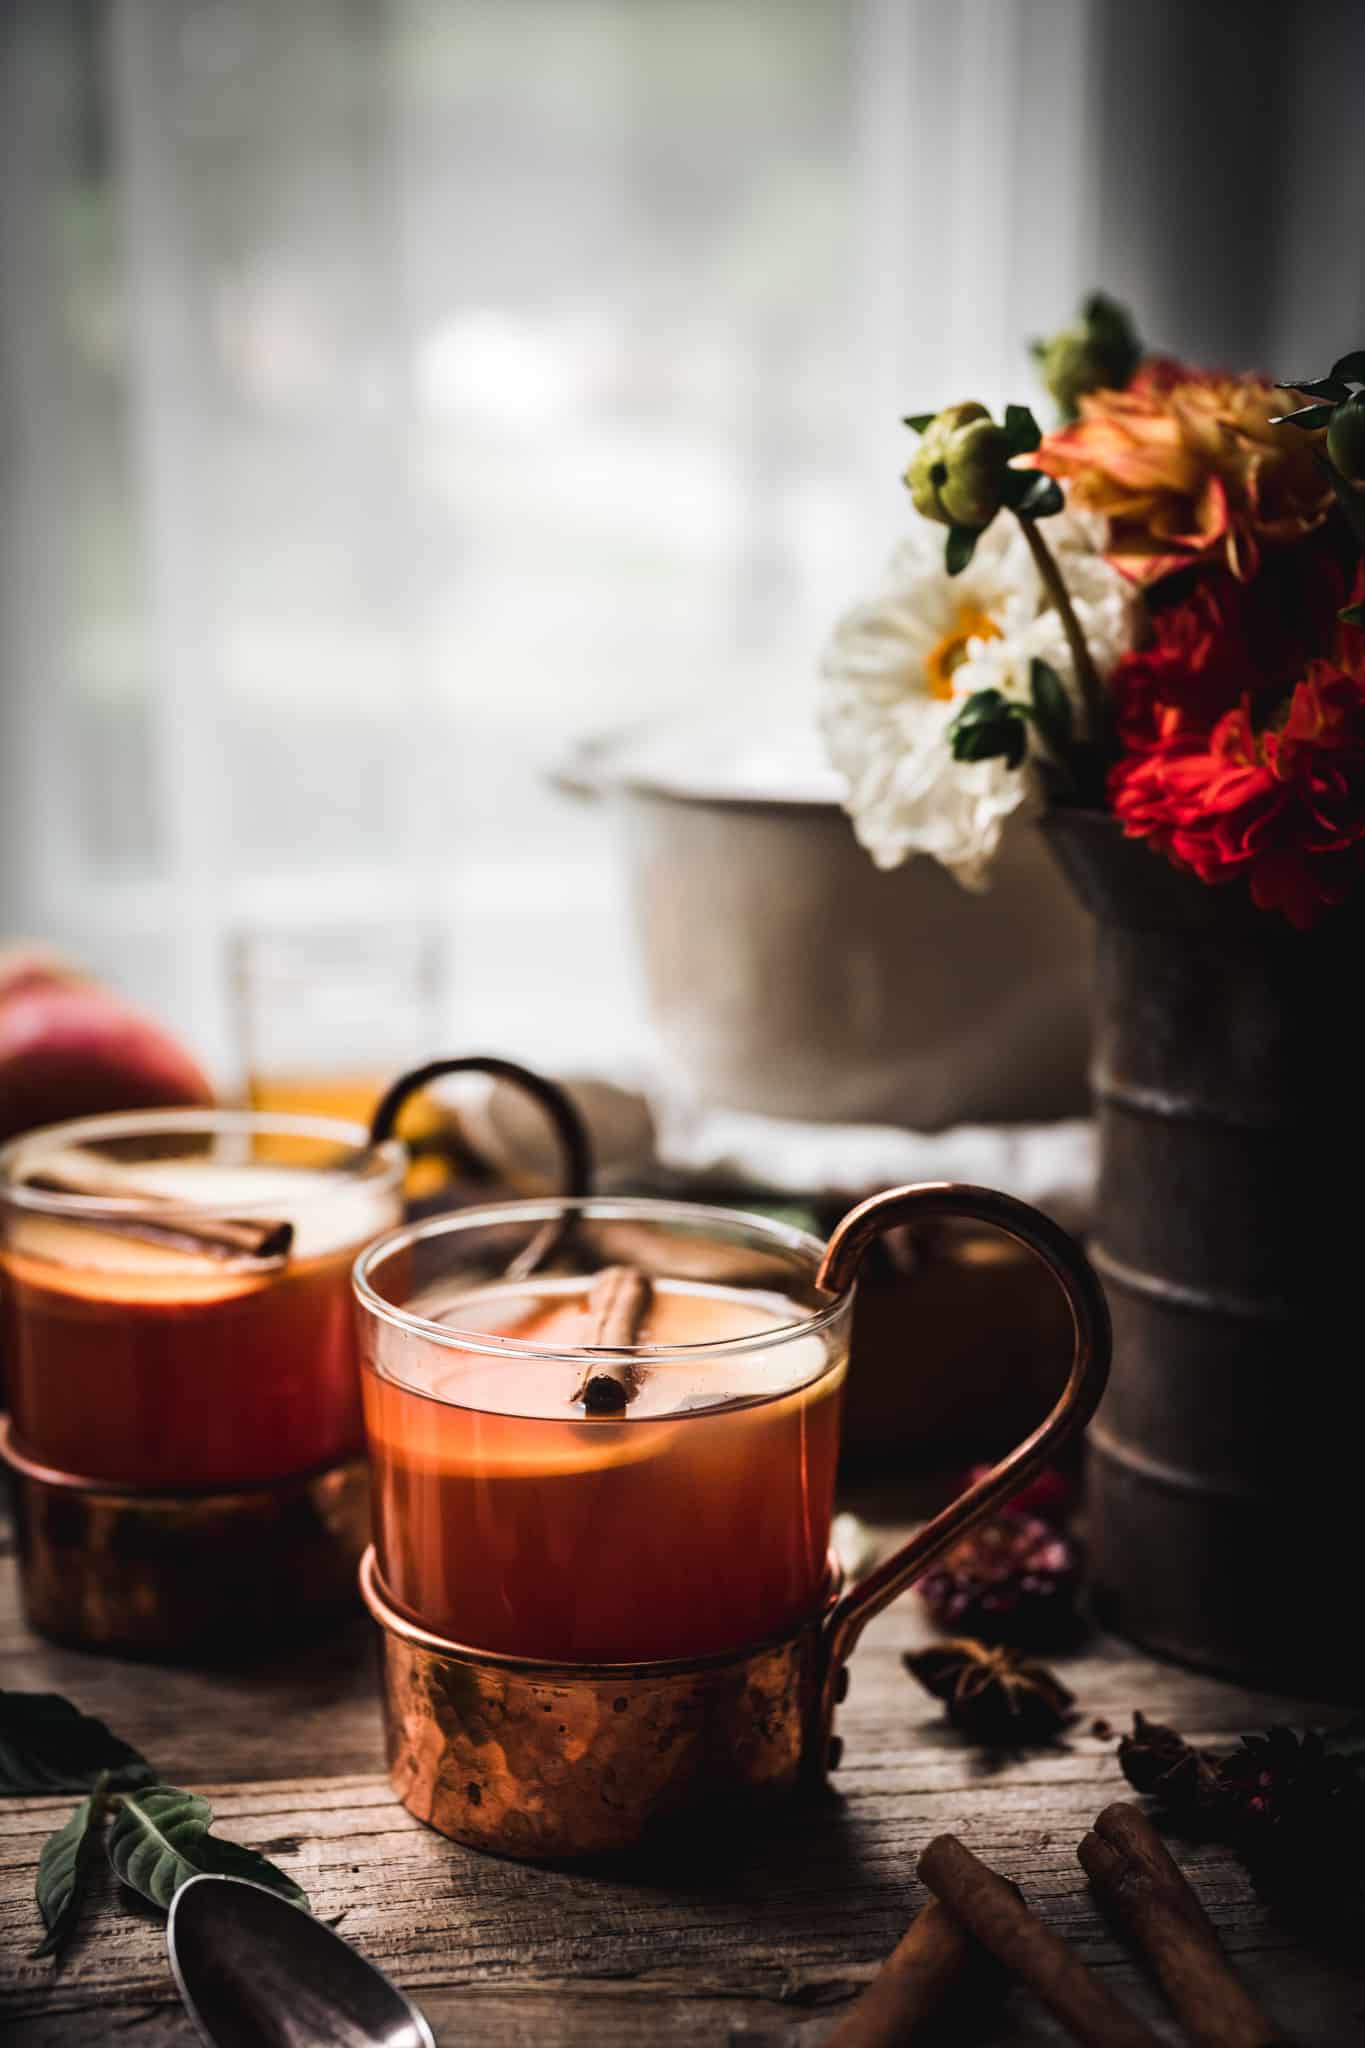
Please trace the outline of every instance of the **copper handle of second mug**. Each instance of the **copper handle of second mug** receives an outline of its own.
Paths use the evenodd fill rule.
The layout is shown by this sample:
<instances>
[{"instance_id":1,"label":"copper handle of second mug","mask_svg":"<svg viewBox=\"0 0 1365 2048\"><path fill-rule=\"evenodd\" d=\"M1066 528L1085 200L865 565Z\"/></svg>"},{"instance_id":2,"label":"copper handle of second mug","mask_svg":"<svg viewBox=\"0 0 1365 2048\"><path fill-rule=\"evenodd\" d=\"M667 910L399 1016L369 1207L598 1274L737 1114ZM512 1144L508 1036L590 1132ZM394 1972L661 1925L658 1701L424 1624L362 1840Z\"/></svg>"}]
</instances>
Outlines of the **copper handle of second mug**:
<instances>
[{"instance_id":1,"label":"copper handle of second mug","mask_svg":"<svg viewBox=\"0 0 1365 2048\"><path fill-rule=\"evenodd\" d=\"M951 1542L1017 1492L1059 1446L1091 1419L1107 1384L1111 1351L1110 1319L1102 1287L1082 1251L1069 1234L1033 1207L997 1191L946 1181L901 1187L874 1196L851 1210L834 1229L821 1263L817 1284L834 1295L848 1291L871 1244L891 1227L933 1219L966 1219L993 1226L1032 1252L1055 1278L1071 1311L1074 1350L1066 1384L1048 1415L1018 1446L886 1559L836 1600L826 1621L827 1667L826 1712L831 1714L838 1675L867 1623L933 1562Z\"/></svg>"}]
</instances>

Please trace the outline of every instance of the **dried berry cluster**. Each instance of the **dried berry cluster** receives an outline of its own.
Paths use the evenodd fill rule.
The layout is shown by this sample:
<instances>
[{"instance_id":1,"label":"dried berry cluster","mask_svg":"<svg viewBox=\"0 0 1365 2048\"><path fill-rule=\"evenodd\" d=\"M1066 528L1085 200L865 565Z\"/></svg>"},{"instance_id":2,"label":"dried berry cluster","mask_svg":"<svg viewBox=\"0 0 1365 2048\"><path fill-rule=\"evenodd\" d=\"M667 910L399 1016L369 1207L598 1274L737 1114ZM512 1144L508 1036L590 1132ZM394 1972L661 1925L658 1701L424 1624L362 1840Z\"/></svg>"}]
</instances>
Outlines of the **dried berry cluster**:
<instances>
[{"instance_id":1,"label":"dried berry cluster","mask_svg":"<svg viewBox=\"0 0 1365 2048\"><path fill-rule=\"evenodd\" d=\"M953 1633L973 1636L985 1642L1040 1648L1062 1645L1074 1632L1082 1566L1078 1548L1061 1523L1070 1502L1070 1489L1058 1473L1046 1472L1002 1510L961 1537L917 1583L917 1590L936 1625ZM967 1476L969 1485L978 1475L976 1469Z\"/></svg>"}]
</instances>

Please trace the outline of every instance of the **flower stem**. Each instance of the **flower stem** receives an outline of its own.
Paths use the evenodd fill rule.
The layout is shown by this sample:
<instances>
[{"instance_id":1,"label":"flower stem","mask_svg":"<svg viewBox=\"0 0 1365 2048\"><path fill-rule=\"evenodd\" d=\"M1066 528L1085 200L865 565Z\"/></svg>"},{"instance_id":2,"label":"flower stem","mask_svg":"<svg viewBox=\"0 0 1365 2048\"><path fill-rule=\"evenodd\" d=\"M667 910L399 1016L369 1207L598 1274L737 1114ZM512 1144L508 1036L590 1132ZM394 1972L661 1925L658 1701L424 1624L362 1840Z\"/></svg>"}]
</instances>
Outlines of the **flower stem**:
<instances>
[{"instance_id":1,"label":"flower stem","mask_svg":"<svg viewBox=\"0 0 1365 2048\"><path fill-rule=\"evenodd\" d=\"M1111 750L1109 704L1060 571L1034 520L1022 514L1016 514L1045 590L1061 621L1071 655L1077 683L1084 704L1088 737L1106 754Z\"/></svg>"}]
</instances>

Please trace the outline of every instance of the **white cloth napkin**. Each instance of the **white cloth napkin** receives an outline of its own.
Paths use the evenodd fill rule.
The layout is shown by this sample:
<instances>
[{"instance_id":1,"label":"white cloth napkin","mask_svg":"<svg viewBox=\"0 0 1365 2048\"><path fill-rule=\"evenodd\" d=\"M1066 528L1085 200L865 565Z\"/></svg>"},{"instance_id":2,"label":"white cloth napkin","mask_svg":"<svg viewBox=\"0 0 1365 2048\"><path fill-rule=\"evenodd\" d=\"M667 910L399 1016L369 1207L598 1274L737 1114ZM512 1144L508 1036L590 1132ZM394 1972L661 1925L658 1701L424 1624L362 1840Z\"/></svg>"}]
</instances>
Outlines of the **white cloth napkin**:
<instances>
[{"instance_id":1,"label":"white cloth napkin","mask_svg":"<svg viewBox=\"0 0 1365 2048\"><path fill-rule=\"evenodd\" d=\"M590 1127L601 1184L621 1189L647 1184L663 1170L670 1184L695 1182L700 1197L717 1188L751 1187L780 1197L854 1199L878 1188L922 1180L960 1180L999 1189L1034 1204L1071 1231L1084 1232L1091 1218L1096 1168L1095 1128L1089 1120L1075 1119L1037 1125L964 1125L936 1134L920 1134L887 1126L822 1124L787 1121L690 1104L646 1086L631 1088L578 1076L563 1077ZM471 1139L502 1164L554 1171L555 1156L541 1112L518 1093L499 1083L465 1111Z\"/></svg>"},{"instance_id":2,"label":"white cloth napkin","mask_svg":"<svg viewBox=\"0 0 1365 2048\"><path fill-rule=\"evenodd\" d=\"M941 1133L922 1134L881 1126L794 1123L711 1109L690 1114L656 1103L658 1156L665 1167L700 1178L746 1183L795 1196L860 1195L883 1186L926 1180L958 1180L995 1188L1034 1204L1071 1231L1083 1232L1091 1219L1096 1171L1096 1129L1089 1119L1072 1119L1049 1124L1006 1126L963 1125Z\"/></svg>"}]
</instances>

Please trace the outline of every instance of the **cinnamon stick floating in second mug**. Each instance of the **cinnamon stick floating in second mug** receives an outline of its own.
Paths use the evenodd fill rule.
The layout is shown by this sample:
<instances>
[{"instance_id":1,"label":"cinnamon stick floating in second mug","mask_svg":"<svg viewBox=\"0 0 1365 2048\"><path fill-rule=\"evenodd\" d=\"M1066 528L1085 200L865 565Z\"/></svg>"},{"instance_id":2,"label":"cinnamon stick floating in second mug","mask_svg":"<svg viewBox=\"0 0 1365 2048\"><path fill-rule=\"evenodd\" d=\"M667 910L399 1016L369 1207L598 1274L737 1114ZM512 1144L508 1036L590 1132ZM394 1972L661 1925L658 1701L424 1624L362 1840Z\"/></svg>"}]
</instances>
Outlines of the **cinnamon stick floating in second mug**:
<instances>
[{"instance_id":1,"label":"cinnamon stick floating in second mug","mask_svg":"<svg viewBox=\"0 0 1365 2048\"><path fill-rule=\"evenodd\" d=\"M1068 1944L1030 1910L1011 1883L982 1862L954 1836L946 1834L933 1839L918 1859L918 1876L1012 1975L1024 1983L1085 2048L1161 2048L1156 2035L1117 2001Z\"/></svg>"},{"instance_id":2,"label":"cinnamon stick floating in second mug","mask_svg":"<svg viewBox=\"0 0 1365 2048\"><path fill-rule=\"evenodd\" d=\"M1120 1801L1105 1808L1078 1847L1077 1856L1095 1888L1122 1921L1156 1975L1186 2033L1197 2048L1287 2048L1282 2035L1254 2001L1234 1973L1206 1913L1149 1819L1133 1804Z\"/></svg>"},{"instance_id":3,"label":"cinnamon stick floating in second mug","mask_svg":"<svg viewBox=\"0 0 1365 2048\"><path fill-rule=\"evenodd\" d=\"M653 1286L649 1278L634 1268L617 1265L604 1268L593 1279L586 1302L591 1322L585 1348L627 1348L635 1342L653 1301ZM572 1400L583 1403L588 1415L609 1416L621 1414L639 1390L640 1377L637 1365L632 1360L594 1360L586 1369Z\"/></svg>"},{"instance_id":4,"label":"cinnamon stick floating in second mug","mask_svg":"<svg viewBox=\"0 0 1365 2048\"><path fill-rule=\"evenodd\" d=\"M880 1970L843 2021L826 2040L822 2048L910 2048L932 2030L941 2041L944 2037L936 2024L947 2002L973 1986L983 1991L998 1991L1004 1980L994 1960L939 1901L931 1900L918 1914Z\"/></svg>"}]
</instances>

